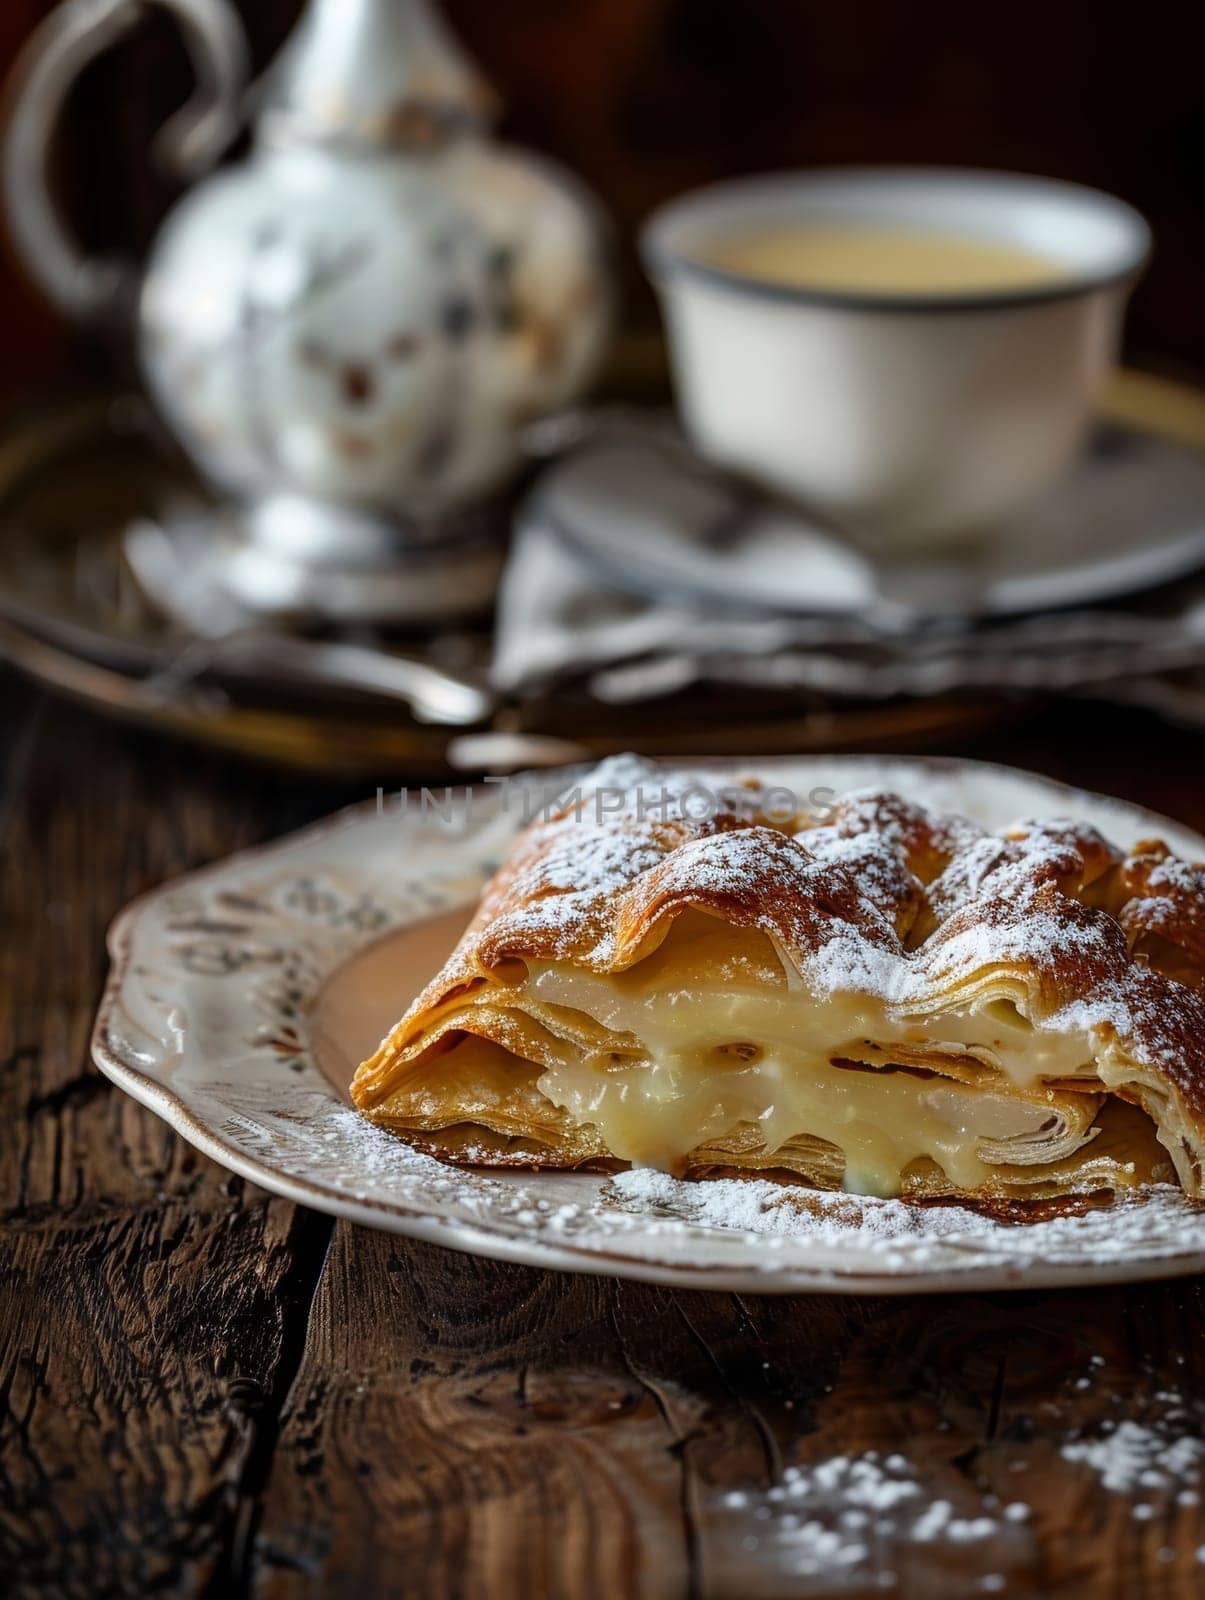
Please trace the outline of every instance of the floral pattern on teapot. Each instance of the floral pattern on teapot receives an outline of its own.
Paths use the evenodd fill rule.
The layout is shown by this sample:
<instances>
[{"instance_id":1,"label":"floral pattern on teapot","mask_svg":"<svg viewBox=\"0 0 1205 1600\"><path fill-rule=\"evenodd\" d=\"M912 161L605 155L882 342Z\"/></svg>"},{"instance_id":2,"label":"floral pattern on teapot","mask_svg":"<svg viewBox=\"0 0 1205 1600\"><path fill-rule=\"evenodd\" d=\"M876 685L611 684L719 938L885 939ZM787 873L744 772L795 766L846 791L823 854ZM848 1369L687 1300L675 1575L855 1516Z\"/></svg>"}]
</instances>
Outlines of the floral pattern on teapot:
<instances>
[{"instance_id":1,"label":"floral pattern on teapot","mask_svg":"<svg viewBox=\"0 0 1205 1600\"><path fill-rule=\"evenodd\" d=\"M568 184L543 163L476 140L405 159L347 155L315 147L264 151L252 164L221 174L181 202L160 236L141 297L146 377L169 422L208 476L229 492L251 500L285 485L306 495L435 517L489 492L519 464L523 425L574 398L590 377L605 345L610 313L608 278L596 218Z\"/></svg>"}]
</instances>

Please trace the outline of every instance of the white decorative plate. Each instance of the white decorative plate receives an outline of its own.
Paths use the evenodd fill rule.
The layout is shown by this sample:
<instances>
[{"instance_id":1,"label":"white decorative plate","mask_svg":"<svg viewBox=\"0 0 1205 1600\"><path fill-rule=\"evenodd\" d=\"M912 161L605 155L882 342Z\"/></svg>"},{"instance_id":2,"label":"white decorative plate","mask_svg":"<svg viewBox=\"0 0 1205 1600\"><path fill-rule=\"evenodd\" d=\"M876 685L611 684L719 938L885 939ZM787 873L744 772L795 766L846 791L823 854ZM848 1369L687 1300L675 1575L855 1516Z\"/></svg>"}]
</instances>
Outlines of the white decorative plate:
<instances>
[{"instance_id":1,"label":"white decorative plate","mask_svg":"<svg viewBox=\"0 0 1205 1600\"><path fill-rule=\"evenodd\" d=\"M1205 1270L1205 1210L1171 1187L1152 1188L1125 1202L1028 1223L990 1221L958 1207L813 1195L801 1212L798 1191L762 1182L681 1183L653 1174L500 1174L452 1169L363 1122L345 1102L351 1073L440 964L519 823L504 810L502 791L489 787L445 817L410 800L352 810L298 835L238 856L156 890L127 908L110 931L112 971L93 1039L94 1058L105 1073L213 1159L276 1193L323 1211L446 1246L543 1267L614 1274L690 1287L768 1292L906 1292L1114 1282ZM798 795L884 783L923 803L965 812L991 827L1034 814L1086 817L1123 845L1158 832L1179 852L1205 859L1205 839L1152 813L1016 771L971 762L837 757L755 764Z\"/></svg>"}]
</instances>

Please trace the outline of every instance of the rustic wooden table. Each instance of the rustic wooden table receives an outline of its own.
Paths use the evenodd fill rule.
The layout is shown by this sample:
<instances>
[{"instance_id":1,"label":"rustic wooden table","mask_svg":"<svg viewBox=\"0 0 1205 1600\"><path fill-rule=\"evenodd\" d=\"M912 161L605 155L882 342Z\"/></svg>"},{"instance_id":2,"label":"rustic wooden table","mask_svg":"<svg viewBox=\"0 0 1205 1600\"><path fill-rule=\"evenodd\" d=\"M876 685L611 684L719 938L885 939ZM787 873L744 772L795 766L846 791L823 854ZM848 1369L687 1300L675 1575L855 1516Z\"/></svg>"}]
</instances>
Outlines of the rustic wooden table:
<instances>
[{"instance_id":1,"label":"rustic wooden table","mask_svg":"<svg viewBox=\"0 0 1205 1600\"><path fill-rule=\"evenodd\" d=\"M185 868L301 823L354 796L103 725L0 673L0 1051L4 1133L0 1148L0 1589L20 1595L198 1594L467 1597L903 1595L1185 1596L1205 1592L1205 1518L1196 1497L1205 1384L1205 1308L1200 1281L1094 1291L901 1300L783 1299L694 1294L504 1266L354 1228L262 1194L203 1159L91 1068L86 1042L105 967L103 928L126 898ZM1204 740L1139 717L1070 708L965 749L1136 798L1205 828Z\"/></svg>"}]
</instances>

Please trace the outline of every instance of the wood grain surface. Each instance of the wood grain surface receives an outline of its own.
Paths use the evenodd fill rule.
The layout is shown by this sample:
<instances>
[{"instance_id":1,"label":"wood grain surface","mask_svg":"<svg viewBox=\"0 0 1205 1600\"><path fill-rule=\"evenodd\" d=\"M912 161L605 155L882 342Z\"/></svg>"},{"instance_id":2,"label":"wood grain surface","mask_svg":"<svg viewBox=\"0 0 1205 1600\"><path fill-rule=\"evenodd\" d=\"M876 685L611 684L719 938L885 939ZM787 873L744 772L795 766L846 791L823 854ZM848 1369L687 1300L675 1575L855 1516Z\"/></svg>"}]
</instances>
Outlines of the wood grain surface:
<instances>
[{"instance_id":1,"label":"wood grain surface","mask_svg":"<svg viewBox=\"0 0 1205 1600\"><path fill-rule=\"evenodd\" d=\"M355 796L102 725L0 673L0 1591L19 1596L177 1595L523 1597L969 1596L1181 1597L1205 1593L1205 1519L1196 1495L1205 1382L1205 1305L1200 1281L1081 1292L863 1301L691 1294L497 1264L354 1228L266 1197L207 1162L93 1071L85 1042L105 970L104 925L127 898L181 870L315 817ZM1134 716L1061 707L959 752L1013 762L1124 795L1205 827L1201 738ZM1156 1444L1143 1481L1108 1488L1091 1449L1120 1430ZM852 1469L905 1483L896 1505L848 1492Z\"/></svg>"}]
</instances>

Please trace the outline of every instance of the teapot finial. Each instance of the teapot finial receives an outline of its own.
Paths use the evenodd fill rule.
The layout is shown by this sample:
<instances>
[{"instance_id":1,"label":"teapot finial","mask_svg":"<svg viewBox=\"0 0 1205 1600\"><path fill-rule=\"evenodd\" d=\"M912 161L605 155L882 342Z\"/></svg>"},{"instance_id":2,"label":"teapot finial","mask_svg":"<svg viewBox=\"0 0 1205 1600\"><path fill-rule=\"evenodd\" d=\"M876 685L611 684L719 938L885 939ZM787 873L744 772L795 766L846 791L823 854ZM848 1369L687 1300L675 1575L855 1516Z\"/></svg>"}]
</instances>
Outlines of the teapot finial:
<instances>
[{"instance_id":1,"label":"teapot finial","mask_svg":"<svg viewBox=\"0 0 1205 1600\"><path fill-rule=\"evenodd\" d=\"M489 123L497 111L495 97L428 0L313 0L268 76L259 124L261 136L270 143L412 146L434 143L456 131Z\"/></svg>"}]
</instances>

